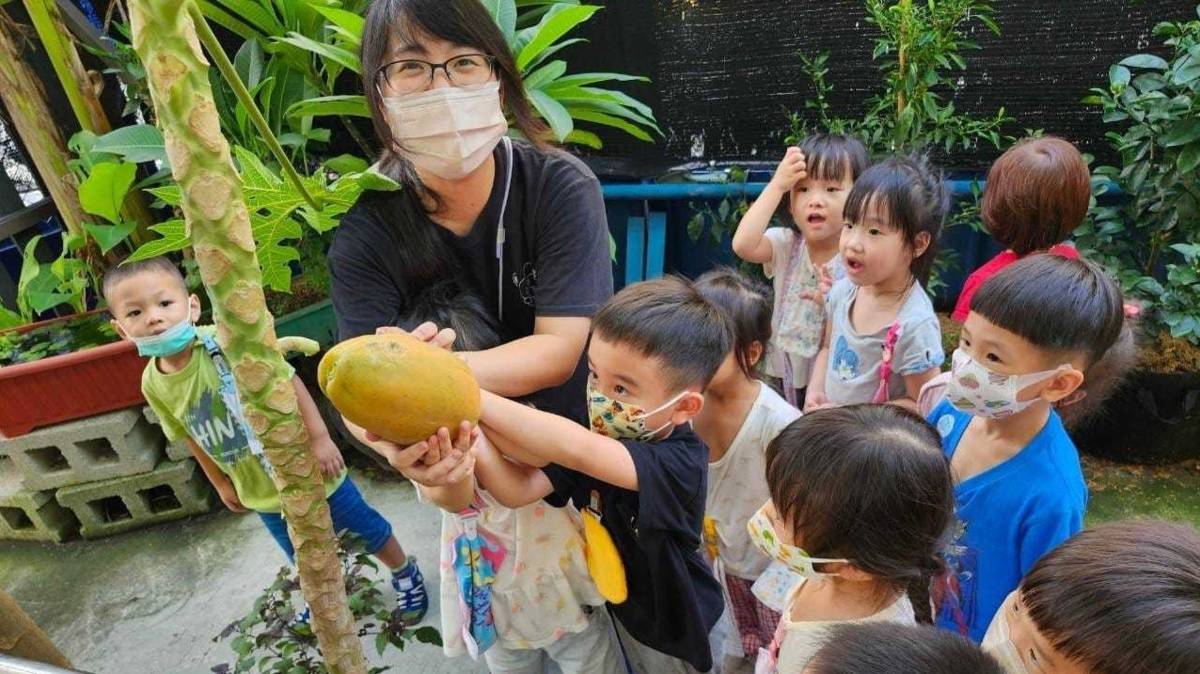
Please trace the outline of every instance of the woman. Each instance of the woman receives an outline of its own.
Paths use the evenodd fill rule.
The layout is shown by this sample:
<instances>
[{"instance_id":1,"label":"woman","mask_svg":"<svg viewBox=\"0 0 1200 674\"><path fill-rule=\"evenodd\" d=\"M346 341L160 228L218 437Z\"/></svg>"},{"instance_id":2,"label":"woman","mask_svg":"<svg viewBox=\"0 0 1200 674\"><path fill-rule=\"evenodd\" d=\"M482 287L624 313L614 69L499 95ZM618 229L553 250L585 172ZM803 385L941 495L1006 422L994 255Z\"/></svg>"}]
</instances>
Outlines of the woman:
<instances>
[{"instance_id":1,"label":"woman","mask_svg":"<svg viewBox=\"0 0 1200 674\"><path fill-rule=\"evenodd\" d=\"M455 282L479 294L497 322L504 342L500 347L463 354L482 387L504 396L522 398L542 409L583 421L586 368L580 362L592 315L613 292L606 219L598 181L582 161L545 145L546 127L533 115L513 59L497 26L478 0L374 0L366 14L361 53L365 91L382 151L380 168L403 185L398 192L366 192L342 219L329 255L333 299L342 340L398 324L422 289ZM506 114L523 140L506 138Z\"/></svg>"}]
</instances>

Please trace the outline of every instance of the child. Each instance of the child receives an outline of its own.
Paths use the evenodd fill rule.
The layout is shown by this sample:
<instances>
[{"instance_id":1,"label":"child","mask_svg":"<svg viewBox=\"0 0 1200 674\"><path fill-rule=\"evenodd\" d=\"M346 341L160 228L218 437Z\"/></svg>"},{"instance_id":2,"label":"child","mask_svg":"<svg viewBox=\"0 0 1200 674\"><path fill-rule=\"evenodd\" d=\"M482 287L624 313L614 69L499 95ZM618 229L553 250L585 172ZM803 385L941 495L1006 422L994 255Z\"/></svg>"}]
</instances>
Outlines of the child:
<instances>
[{"instance_id":1,"label":"child","mask_svg":"<svg viewBox=\"0 0 1200 674\"><path fill-rule=\"evenodd\" d=\"M1200 534L1189 525L1143 520L1114 523L1083 531L1042 558L1005 601L984 638L983 648L1001 661L1008 673L1043 672L1050 674L1193 674L1200 671Z\"/></svg>"},{"instance_id":2,"label":"child","mask_svg":"<svg viewBox=\"0 0 1200 674\"><path fill-rule=\"evenodd\" d=\"M927 578L942 569L940 554L947 540L953 515L953 489L949 467L940 453L937 433L917 415L894 405L856 405L818 410L794 421L771 442L767 452L766 478L772 498L748 522L753 541L765 551L805 578L791 592L771 647L760 655L759 668L784 674L799 674L830 637L830 629L839 624L879 621L915 624L914 606L905 590L922 588ZM928 592L914 592L920 605L928 602Z\"/></svg>"},{"instance_id":3,"label":"child","mask_svg":"<svg viewBox=\"0 0 1200 674\"><path fill-rule=\"evenodd\" d=\"M944 359L939 324L931 302L919 281L927 276L934 257L934 248L950 202L940 172L934 170L921 158L891 158L868 169L855 184L845 206L845 224L840 239L841 255L847 269L847 278L837 281L828 294L825 337L814 365L805 402L805 411L831 405L891 401L915 410L920 388L937 374Z\"/></svg>"},{"instance_id":4,"label":"child","mask_svg":"<svg viewBox=\"0 0 1200 674\"><path fill-rule=\"evenodd\" d=\"M830 640L813 658L804 674L1006 674L1000 665L968 639L928 626L914 626L891 623L865 623L839 626L832 631Z\"/></svg>"},{"instance_id":5,"label":"child","mask_svg":"<svg viewBox=\"0 0 1200 674\"><path fill-rule=\"evenodd\" d=\"M550 661L564 674L625 674L605 606L586 567L578 511L572 507L552 508L540 500L515 510L502 506L490 492L481 476L467 478L441 487L418 486L420 495L443 508L441 559L441 616L444 653L449 657L482 652L492 674L542 672ZM427 321L453 328L455 350L490 349L500 342L495 324L475 295L436 285L414 300L414 310L400 320L401 325L418 325ZM460 609L477 603L478 596L464 596L461 579L466 570L458 550L466 534L473 533L488 543L490 559L500 558L492 572L489 607L483 621L471 620L472 612ZM436 454L447 455L453 450L446 431L425 442ZM469 445L470 428L460 429L460 440ZM480 437L480 451L495 451Z\"/></svg>"},{"instance_id":6,"label":"child","mask_svg":"<svg viewBox=\"0 0 1200 674\"><path fill-rule=\"evenodd\" d=\"M234 512L255 511L290 561L295 555L281 513L280 497L258 440L244 418L228 367L215 341L213 326L197 329L193 322L200 312L199 298L188 294L182 275L166 257L158 257L114 267L104 278L102 289L118 334L137 343L139 354L152 358L143 372L142 391L171 442L186 436L191 452L227 507ZM392 533L391 525L365 501L352 480L347 476L339 449L334 445L309 393L297 376L292 381L314 455L325 476L325 489L335 530L348 529L363 539L367 549L389 568L399 607L406 622L418 623L428 609L428 599L415 558L407 557Z\"/></svg>"},{"instance_id":7,"label":"child","mask_svg":"<svg viewBox=\"0 0 1200 674\"><path fill-rule=\"evenodd\" d=\"M780 617L779 611L763 604L750 589L767 567L770 560L751 545L745 523L769 497L765 480L765 451L768 443L801 413L754 376L756 365L771 334L771 309L766 288L730 268L708 271L695 282L696 289L730 318L734 331L733 352L727 356L705 392L705 405L692 424L708 449L709 469L705 523L706 548L728 599L728 610L736 627L725 641L722 671L728 673L753 666L753 659L760 649L768 645Z\"/></svg>"},{"instance_id":8,"label":"child","mask_svg":"<svg viewBox=\"0 0 1200 674\"><path fill-rule=\"evenodd\" d=\"M703 391L731 349L731 331L725 316L684 279L669 277L632 285L615 295L594 317L587 355L590 370L587 397L593 430L583 429L569 420L532 409L484 392L480 425L493 445L525 466L502 459L488 463L488 453L481 450L476 470L498 501L514 509L543 498L557 507L572 502L599 515L601 530L588 533L589 570L605 577L609 604L624 651L638 674L708 671L713 665L707 636L722 612L721 590L700 552L708 452L688 424L704 406ZM623 566L625 592L616 591L621 583L612 580ZM612 548L598 541L610 535ZM615 557L599 557L615 547Z\"/></svg>"},{"instance_id":9,"label":"child","mask_svg":"<svg viewBox=\"0 0 1200 674\"><path fill-rule=\"evenodd\" d=\"M1023 139L1001 155L990 167L981 206L982 221L989 232L1006 249L974 272L966 280L952 315L953 320L961 323L966 320L973 296L983 282L1014 262L1034 252L1045 251L1072 259L1080 257L1074 247L1063 243L1083 222L1089 207L1091 195L1089 170L1083 157L1072 144L1062 139L1049 137Z\"/></svg>"},{"instance_id":10,"label":"child","mask_svg":"<svg viewBox=\"0 0 1200 674\"><path fill-rule=\"evenodd\" d=\"M1081 529L1088 494L1076 450L1052 405L1078 389L1089 366L1111 347L1123 327L1121 293L1103 271L1088 262L1041 254L1018 261L984 283L975 297L954 356L952 375L945 400L929 415L939 431L956 478L957 512L963 527L953 561L957 577L940 600L938 624L964 632L979 642L1004 598L1041 556Z\"/></svg>"},{"instance_id":11,"label":"child","mask_svg":"<svg viewBox=\"0 0 1200 674\"><path fill-rule=\"evenodd\" d=\"M796 392L807 384L813 360L819 350L825 317L824 296L829 287L821 288L822 270L831 278L841 278L846 274L838 249L846 198L855 181L868 165L867 151L860 141L850 136L816 135L805 139L800 146L789 148L768 185L740 221L732 241L734 253L748 262L763 264L765 275L774 281L773 331L765 374L783 380L784 397L795 406L804 399ZM786 196L793 226L768 229L772 216Z\"/></svg>"}]
</instances>

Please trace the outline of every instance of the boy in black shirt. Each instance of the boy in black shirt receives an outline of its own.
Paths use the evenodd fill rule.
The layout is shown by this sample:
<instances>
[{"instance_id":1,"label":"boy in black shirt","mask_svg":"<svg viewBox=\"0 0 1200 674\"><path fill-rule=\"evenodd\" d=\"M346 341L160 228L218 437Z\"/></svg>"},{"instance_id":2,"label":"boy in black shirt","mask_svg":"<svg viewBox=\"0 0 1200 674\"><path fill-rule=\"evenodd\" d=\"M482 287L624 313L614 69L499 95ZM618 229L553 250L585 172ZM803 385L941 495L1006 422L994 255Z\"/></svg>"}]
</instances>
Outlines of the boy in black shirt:
<instances>
[{"instance_id":1,"label":"boy in black shirt","mask_svg":"<svg viewBox=\"0 0 1200 674\"><path fill-rule=\"evenodd\" d=\"M588 405L592 433L568 420L484 392L480 424L491 444L479 443L476 471L500 503L515 508L543 498L552 504L596 509L624 566L628 598L609 605L627 655L638 674L707 671L713 666L707 637L723 609L720 587L699 552L707 476L708 450L687 424L703 407L703 391L732 346L731 329L722 314L683 279L670 277L628 286L609 301L594 318L588 351ZM515 461L508 460L493 451L491 445Z\"/></svg>"}]
</instances>

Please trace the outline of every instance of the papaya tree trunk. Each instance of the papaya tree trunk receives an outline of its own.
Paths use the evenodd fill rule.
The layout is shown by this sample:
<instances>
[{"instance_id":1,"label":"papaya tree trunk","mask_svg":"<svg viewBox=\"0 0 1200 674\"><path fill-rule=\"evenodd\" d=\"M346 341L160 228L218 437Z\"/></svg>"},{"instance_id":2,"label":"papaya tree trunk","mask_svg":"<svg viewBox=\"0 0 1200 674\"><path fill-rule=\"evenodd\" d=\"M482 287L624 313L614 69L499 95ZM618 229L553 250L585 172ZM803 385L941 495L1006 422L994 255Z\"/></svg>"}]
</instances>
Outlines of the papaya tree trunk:
<instances>
[{"instance_id":1,"label":"papaya tree trunk","mask_svg":"<svg viewBox=\"0 0 1200 674\"><path fill-rule=\"evenodd\" d=\"M71 663L57 648L49 638L21 608L11 596L0 589L0 653L24 659L64 668L72 668Z\"/></svg>"},{"instance_id":2,"label":"papaya tree trunk","mask_svg":"<svg viewBox=\"0 0 1200 674\"><path fill-rule=\"evenodd\" d=\"M36 75L23 59L26 51L23 47L26 36L22 34L23 27L10 19L0 9L0 98L9 114L15 131L23 142L42 182L55 205L63 224L69 233L84 237L83 223L87 217L82 210L78 197L78 186L67 165L68 150L50 111L45 92ZM95 274L103 272L103 263L98 249L90 240L88 245L78 254Z\"/></svg>"},{"instance_id":3,"label":"papaya tree trunk","mask_svg":"<svg viewBox=\"0 0 1200 674\"><path fill-rule=\"evenodd\" d=\"M207 73L208 69L189 10L194 0L130 0L129 9L134 47L147 70L158 126L162 129L173 174L183 193L182 207L201 276L212 303L218 340L234 372L251 429L262 439L268 459L274 467L284 512L296 553L302 590L312 610L312 623L328 670L334 672L364 672L365 664L360 641L347 603L335 539L320 472L308 448L308 436L299 413L287 366L278 350L272 317L265 306L259 265L239 176L231 160L229 146L222 134Z\"/></svg>"}]
</instances>

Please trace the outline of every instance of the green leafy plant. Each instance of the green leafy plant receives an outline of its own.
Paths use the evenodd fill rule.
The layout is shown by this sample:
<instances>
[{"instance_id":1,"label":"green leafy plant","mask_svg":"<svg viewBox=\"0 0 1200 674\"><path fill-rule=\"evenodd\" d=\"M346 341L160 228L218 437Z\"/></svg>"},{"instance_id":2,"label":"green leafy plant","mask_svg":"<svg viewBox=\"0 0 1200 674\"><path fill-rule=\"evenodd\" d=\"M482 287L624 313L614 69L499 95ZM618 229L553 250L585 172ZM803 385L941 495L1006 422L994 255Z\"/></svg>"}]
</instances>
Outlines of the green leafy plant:
<instances>
[{"instance_id":1,"label":"green leafy plant","mask_svg":"<svg viewBox=\"0 0 1200 674\"><path fill-rule=\"evenodd\" d=\"M598 85L616 82L649 81L644 77L619 73L597 72L567 74L568 62L553 57L566 47L583 42L581 38L564 38L602 7L581 4L577 1L513 0L483 0L499 26L514 56L528 95L535 109L550 127L558 142L573 143L599 149L603 144L596 132L578 127L581 122L622 131L640 140L652 142L652 133L661 134L650 107L623 92ZM313 54L326 79L348 69L361 75L358 51L361 39L362 18L331 7L317 7L317 0L308 0L328 21L323 39L290 34L276 39ZM307 115L370 116L364 96L326 95L294 103L287 111L288 116Z\"/></svg>"},{"instance_id":2,"label":"green leafy plant","mask_svg":"<svg viewBox=\"0 0 1200 674\"><path fill-rule=\"evenodd\" d=\"M295 602L302 601L298 578L290 567L282 567L274 582L256 599L250 612L243 618L227 626L213 641L229 640L237 659L234 663L214 666L210 670L218 674L241 673L325 674L327 670L322 662L315 637L309 625L297 622L295 618L301 607ZM339 552L350 610L356 620L360 637L372 639L377 652L381 655L390 647L403 651L412 641L441 647L441 637L435 628L428 626L412 629L400 617L399 609L392 607L370 574L378 571L377 563L364 551L361 542L343 535ZM369 671L374 674L392 669L386 666L373 668Z\"/></svg>"},{"instance_id":3,"label":"green leafy plant","mask_svg":"<svg viewBox=\"0 0 1200 674\"><path fill-rule=\"evenodd\" d=\"M82 238L66 236L59 256L53 262L43 263L36 258L36 250L43 237L39 234L27 241L23 250L22 263L16 291L16 310L0 306L0 329L13 327L32 322L37 315L63 305L69 306L78 314L86 310L87 289L94 286L88 267L72 255L82 247Z\"/></svg>"},{"instance_id":4,"label":"green leafy plant","mask_svg":"<svg viewBox=\"0 0 1200 674\"><path fill-rule=\"evenodd\" d=\"M1089 220L1075 234L1076 242L1089 258L1100 260L1117 275L1126 291L1150 304L1147 317L1155 327L1200 346L1200 214L1200 183L1196 172L1200 165L1200 20L1159 23L1152 31L1169 51L1169 59L1148 53L1133 55L1110 67L1108 87L1094 89L1085 102L1103 110L1103 120L1120 128L1106 134L1120 158L1119 166L1099 166L1093 170L1093 204ZM1123 196L1115 200L1106 197L1115 185Z\"/></svg>"},{"instance_id":5,"label":"green leafy plant","mask_svg":"<svg viewBox=\"0 0 1200 674\"><path fill-rule=\"evenodd\" d=\"M967 67L962 52L980 48L966 37L965 26L976 21L998 35L1000 30L992 18L993 4L985 0L931 0L927 2L867 0L868 21L877 26L882 34L876 39L872 58L879 61L884 77L883 90L868 100L861 118L845 118L834 115L828 99L834 87L827 82L829 53L824 52L812 57L801 55L805 73L814 84L816 97L805 101L805 108L814 111L815 122L797 113L791 117L791 133L787 142L793 144L817 128L837 133L858 135L874 154L923 150L939 147L948 152L956 148L969 149L984 141L999 149L1014 139L1003 135L1003 127L1012 120L1002 107L992 116L980 120L957 110L952 99L961 86L960 75Z\"/></svg>"},{"instance_id":6,"label":"green leafy plant","mask_svg":"<svg viewBox=\"0 0 1200 674\"><path fill-rule=\"evenodd\" d=\"M239 168L265 287L284 292L290 290L292 271L291 263L302 258L296 244L304 237L304 225L318 235L331 231L365 189L390 190L398 187L394 181L370 169L338 176L332 180L322 171L301 179L305 190L318 205L310 204L301 190L271 169L250 150L234 146L234 155ZM151 227L162 237L145 244L132 254L130 260L140 260L187 248L191 244L182 220L173 220ZM181 195L177 185L172 184L148 190L167 206L181 207Z\"/></svg>"},{"instance_id":7,"label":"green leafy plant","mask_svg":"<svg viewBox=\"0 0 1200 674\"><path fill-rule=\"evenodd\" d=\"M23 332L16 331L0 334L0 367L40 360L114 342L120 339L104 314L93 314L30 329Z\"/></svg>"}]
</instances>

